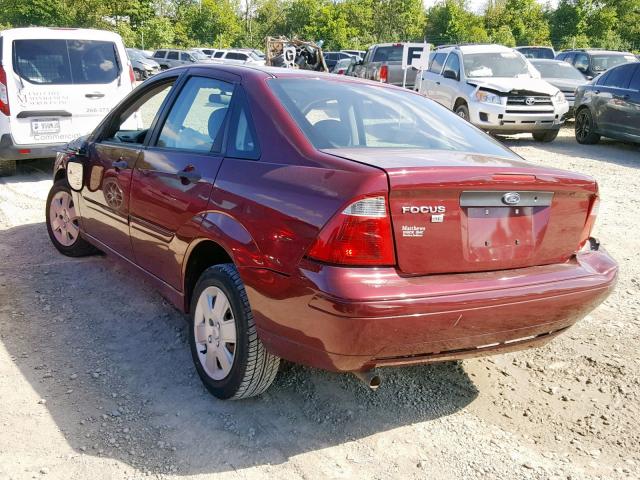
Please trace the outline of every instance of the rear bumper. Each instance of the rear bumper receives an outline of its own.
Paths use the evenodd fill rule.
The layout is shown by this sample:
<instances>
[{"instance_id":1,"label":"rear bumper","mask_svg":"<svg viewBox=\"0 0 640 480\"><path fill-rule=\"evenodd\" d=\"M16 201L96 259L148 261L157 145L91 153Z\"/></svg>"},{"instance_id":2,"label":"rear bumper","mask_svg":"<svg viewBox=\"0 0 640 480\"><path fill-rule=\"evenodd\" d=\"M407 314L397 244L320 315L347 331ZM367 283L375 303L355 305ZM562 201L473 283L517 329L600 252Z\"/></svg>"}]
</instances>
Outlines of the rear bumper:
<instances>
[{"instance_id":1,"label":"rear bumper","mask_svg":"<svg viewBox=\"0 0 640 480\"><path fill-rule=\"evenodd\" d=\"M0 137L0 161L7 160L23 160L30 159L55 158L57 150L61 149L66 143L46 144L24 145L15 145L10 134L5 134Z\"/></svg>"},{"instance_id":2,"label":"rear bumper","mask_svg":"<svg viewBox=\"0 0 640 480\"><path fill-rule=\"evenodd\" d=\"M297 277L283 277L268 271L242 270L261 339L272 353L293 361L334 371L358 371L380 366L424 363L480 356L542 345L583 317L606 298L615 284L618 268L614 260L604 251L582 252L566 263L506 271L414 277L400 277L394 268L340 268L305 262Z\"/></svg>"}]
</instances>

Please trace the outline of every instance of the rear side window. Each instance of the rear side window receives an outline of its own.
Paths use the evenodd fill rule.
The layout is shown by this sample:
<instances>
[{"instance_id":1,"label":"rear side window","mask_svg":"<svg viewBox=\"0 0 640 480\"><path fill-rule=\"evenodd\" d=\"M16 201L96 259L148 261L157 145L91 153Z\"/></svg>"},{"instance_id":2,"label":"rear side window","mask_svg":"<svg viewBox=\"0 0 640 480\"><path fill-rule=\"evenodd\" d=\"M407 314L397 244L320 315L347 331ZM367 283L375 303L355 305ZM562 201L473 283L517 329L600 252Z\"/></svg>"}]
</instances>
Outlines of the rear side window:
<instances>
[{"instance_id":1,"label":"rear side window","mask_svg":"<svg viewBox=\"0 0 640 480\"><path fill-rule=\"evenodd\" d=\"M199 77L192 77L187 82L174 102L159 136L157 143L160 147L186 150L209 151L213 150L218 151L221 140L222 127L226 116L233 92L233 86L225 82L209 78Z\"/></svg>"},{"instance_id":2,"label":"rear side window","mask_svg":"<svg viewBox=\"0 0 640 480\"><path fill-rule=\"evenodd\" d=\"M439 74L442 70L443 65L447 54L445 53L436 53L433 57L431 63L429 67L429 71L435 73Z\"/></svg>"},{"instance_id":3,"label":"rear side window","mask_svg":"<svg viewBox=\"0 0 640 480\"><path fill-rule=\"evenodd\" d=\"M255 160L260 157L260 151L255 130L248 105L245 98L243 96L238 103L230 122L231 128L227 148L227 155L231 157Z\"/></svg>"},{"instance_id":4,"label":"rear side window","mask_svg":"<svg viewBox=\"0 0 640 480\"><path fill-rule=\"evenodd\" d=\"M375 52L372 62L397 61L402 61L403 46L390 46L378 47Z\"/></svg>"},{"instance_id":5,"label":"rear side window","mask_svg":"<svg viewBox=\"0 0 640 480\"><path fill-rule=\"evenodd\" d=\"M121 71L121 67L117 54L116 46L113 42L88 40L31 39L13 41L13 63L14 71L23 79L32 83L56 85L67 84L108 84L117 79Z\"/></svg>"},{"instance_id":6,"label":"rear side window","mask_svg":"<svg viewBox=\"0 0 640 480\"><path fill-rule=\"evenodd\" d=\"M169 51L168 54L167 59L178 60L179 58L179 52L175 51Z\"/></svg>"},{"instance_id":7,"label":"rear side window","mask_svg":"<svg viewBox=\"0 0 640 480\"><path fill-rule=\"evenodd\" d=\"M241 53L233 52L229 52L226 58L228 59L241 60L245 60L247 59L247 55Z\"/></svg>"},{"instance_id":8,"label":"rear side window","mask_svg":"<svg viewBox=\"0 0 640 480\"><path fill-rule=\"evenodd\" d=\"M219 51L215 53L213 58L221 58L224 54L226 52L222 51Z\"/></svg>"},{"instance_id":9,"label":"rear side window","mask_svg":"<svg viewBox=\"0 0 640 480\"><path fill-rule=\"evenodd\" d=\"M348 148L367 149L384 148L459 151L513 158L517 158L510 150L495 141L449 110L419 95L408 91L355 82L338 82L314 79L292 79L269 79L268 83L285 108L311 143L318 149Z\"/></svg>"}]
</instances>

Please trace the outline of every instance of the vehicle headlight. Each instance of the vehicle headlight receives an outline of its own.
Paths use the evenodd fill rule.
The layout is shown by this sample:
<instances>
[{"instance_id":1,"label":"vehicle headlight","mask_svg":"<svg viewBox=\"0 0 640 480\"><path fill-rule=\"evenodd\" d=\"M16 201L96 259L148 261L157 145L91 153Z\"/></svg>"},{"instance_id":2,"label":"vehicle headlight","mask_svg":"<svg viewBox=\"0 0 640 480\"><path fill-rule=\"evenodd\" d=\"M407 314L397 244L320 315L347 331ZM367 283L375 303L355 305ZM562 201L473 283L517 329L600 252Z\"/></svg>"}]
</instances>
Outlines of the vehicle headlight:
<instances>
[{"instance_id":1,"label":"vehicle headlight","mask_svg":"<svg viewBox=\"0 0 640 480\"><path fill-rule=\"evenodd\" d=\"M149 65L146 65L144 66L145 70L150 71L154 70L153 69L153 66Z\"/></svg>"},{"instance_id":2,"label":"vehicle headlight","mask_svg":"<svg viewBox=\"0 0 640 480\"><path fill-rule=\"evenodd\" d=\"M475 95L477 100L484 103L498 104L502 104L502 97L487 91L482 90L478 90Z\"/></svg>"},{"instance_id":3,"label":"vehicle headlight","mask_svg":"<svg viewBox=\"0 0 640 480\"><path fill-rule=\"evenodd\" d=\"M566 103L566 98L562 91L558 91L553 97L555 103L559 104Z\"/></svg>"}]
</instances>

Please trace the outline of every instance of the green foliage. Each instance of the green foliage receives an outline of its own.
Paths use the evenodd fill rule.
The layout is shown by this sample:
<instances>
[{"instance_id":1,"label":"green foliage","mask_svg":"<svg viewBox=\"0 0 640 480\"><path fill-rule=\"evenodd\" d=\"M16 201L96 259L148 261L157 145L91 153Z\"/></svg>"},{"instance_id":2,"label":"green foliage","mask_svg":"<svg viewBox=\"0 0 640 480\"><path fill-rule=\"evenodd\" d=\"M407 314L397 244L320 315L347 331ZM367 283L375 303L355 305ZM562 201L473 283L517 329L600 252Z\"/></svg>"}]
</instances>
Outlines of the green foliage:
<instances>
[{"instance_id":1,"label":"green foliage","mask_svg":"<svg viewBox=\"0 0 640 480\"><path fill-rule=\"evenodd\" d=\"M324 49L364 48L376 42L427 41L436 44L459 42L493 42L510 46L530 44L553 44L556 48L579 47L593 47L640 50L640 0L560 0L555 8L538 0L489 0L482 14L471 12L466 0L440 0L426 12L421 0L57 0L1 0L0 15L0 28L11 26L53 26L99 28L118 31L127 45L150 49L172 46L184 47L201 46L227 47L240 46L263 48L265 37L283 35L324 42Z\"/></svg>"}]
</instances>

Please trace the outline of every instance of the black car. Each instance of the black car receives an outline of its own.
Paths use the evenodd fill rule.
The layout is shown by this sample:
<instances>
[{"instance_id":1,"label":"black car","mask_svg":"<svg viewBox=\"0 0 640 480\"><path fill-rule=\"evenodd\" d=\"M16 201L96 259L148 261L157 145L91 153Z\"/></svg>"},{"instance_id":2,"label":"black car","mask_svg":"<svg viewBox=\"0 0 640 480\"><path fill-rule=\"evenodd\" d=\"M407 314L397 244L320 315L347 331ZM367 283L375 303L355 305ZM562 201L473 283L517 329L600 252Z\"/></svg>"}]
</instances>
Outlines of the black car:
<instances>
[{"instance_id":1,"label":"black car","mask_svg":"<svg viewBox=\"0 0 640 480\"><path fill-rule=\"evenodd\" d=\"M532 59L554 59L556 55L553 47L545 46L519 46L514 49L518 51L527 58Z\"/></svg>"},{"instance_id":2,"label":"black car","mask_svg":"<svg viewBox=\"0 0 640 480\"><path fill-rule=\"evenodd\" d=\"M573 65L576 68L589 80L593 79L598 75L612 67L627 63L638 62L638 60L633 53L595 49L577 49L560 52L556 57L557 60L562 60Z\"/></svg>"},{"instance_id":3,"label":"black car","mask_svg":"<svg viewBox=\"0 0 640 480\"><path fill-rule=\"evenodd\" d=\"M336 64L339 60L352 58L353 56L347 53L343 52L322 52L329 72L332 72Z\"/></svg>"},{"instance_id":4,"label":"black car","mask_svg":"<svg viewBox=\"0 0 640 480\"><path fill-rule=\"evenodd\" d=\"M609 70L587 85L581 86L576 90L575 105L575 135L578 142L582 144L593 144L598 142L602 136L640 143L640 63L635 62L622 65Z\"/></svg>"}]
</instances>

